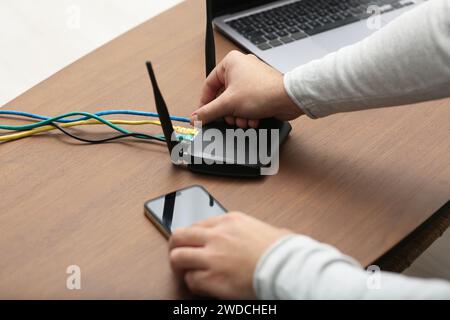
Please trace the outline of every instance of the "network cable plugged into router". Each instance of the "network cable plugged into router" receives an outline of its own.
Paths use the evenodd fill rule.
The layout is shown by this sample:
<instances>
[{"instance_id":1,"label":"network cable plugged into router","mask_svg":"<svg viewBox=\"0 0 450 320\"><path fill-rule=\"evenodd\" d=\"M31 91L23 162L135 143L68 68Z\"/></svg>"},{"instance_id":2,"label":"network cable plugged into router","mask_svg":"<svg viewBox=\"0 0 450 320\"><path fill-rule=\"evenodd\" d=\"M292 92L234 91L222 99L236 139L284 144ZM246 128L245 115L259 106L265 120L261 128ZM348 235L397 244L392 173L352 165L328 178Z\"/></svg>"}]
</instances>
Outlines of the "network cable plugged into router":
<instances>
[{"instance_id":1,"label":"network cable plugged into router","mask_svg":"<svg viewBox=\"0 0 450 320\"><path fill-rule=\"evenodd\" d=\"M223 119L203 126L173 126L172 121L188 124L190 119L183 117L170 116L167 106L160 91L151 62L147 62L147 69L150 77L156 104L157 113L132 110L109 110L96 113L80 112L72 112L54 117L49 117L20 111L8 110L0 110L0 117L10 116L27 118L37 122L24 125L0 125L0 130L14 131L0 136L0 143L16 140L54 130L58 130L74 139L87 143L98 144L126 138L132 138L149 141L166 142L172 161L176 165L183 165L193 172L214 175L244 177L257 177L276 173L278 168L278 161L279 147L288 136L292 128L289 123L272 118L261 120L258 129L249 128L245 130L235 127L229 126ZM212 22L212 3L208 0L207 5L206 37L205 46L206 75L210 74L216 66L214 36ZM93 125L105 125L117 131L119 134L110 138L94 140L81 137L70 132L66 129L73 127ZM163 134L152 135L131 131L122 127L122 125L154 125L162 127ZM148 118L144 120L108 120L103 117L111 115L130 115ZM148 117L160 119L149 121Z\"/></svg>"},{"instance_id":2,"label":"network cable plugged into router","mask_svg":"<svg viewBox=\"0 0 450 320\"><path fill-rule=\"evenodd\" d=\"M156 120L108 120L102 117L110 115L131 115L143 117L158 117L158 114L151 112L145 112L133 110L110 110L99 112L94 114L86 112L72 112L54 117L50 117L21 111L7 110L0 110L0 117L14 116L15 117L22 117L33 120L41 120L30 124L22 125L0 125L0 129L15 132L0 135L0 142L7 142L29 137L42 133L58 129L67 135L77 140L87 143L103 143L125 138L130 137L147 140L165 141L164 135L151 135L129 131L120 125L130 125L134 126L143 125L161 125L160 121ZM119 132L120 134L110 138L99 140L86 139L68 132L65 128L81 126L87 126L90 125L105 125ZM174 129L177 135L178 139L192 139L196 133L196 129L182 126L175 126ZM175 121L189 123L189 119L181 117L171 117Z\"/></svg>"}]
</instances>

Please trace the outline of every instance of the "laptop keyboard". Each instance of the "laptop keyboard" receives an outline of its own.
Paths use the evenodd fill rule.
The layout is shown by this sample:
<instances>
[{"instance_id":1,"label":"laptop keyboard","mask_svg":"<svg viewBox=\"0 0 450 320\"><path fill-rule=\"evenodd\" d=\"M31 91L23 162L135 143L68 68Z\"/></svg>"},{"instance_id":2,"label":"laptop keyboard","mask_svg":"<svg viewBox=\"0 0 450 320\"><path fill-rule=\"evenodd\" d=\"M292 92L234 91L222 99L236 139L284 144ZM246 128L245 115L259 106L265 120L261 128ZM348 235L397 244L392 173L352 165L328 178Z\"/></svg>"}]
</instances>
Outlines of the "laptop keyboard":
<instances>
[{"instance_id":1,"label":"laptop keyboard","mask_svg":"<svg viewBox=\"0 0 450 320\"><path fill-rule=\"evenodd\" d=\"M226 22L227 24L262 50L268 50L272 48L277 47L320 33L368 18L371 15L366 12L369 5L379 5L381 14L416 3L412 0L304 0L294 2L271 9L243 17L231 20Z\"/></svg>"}]
</instances>

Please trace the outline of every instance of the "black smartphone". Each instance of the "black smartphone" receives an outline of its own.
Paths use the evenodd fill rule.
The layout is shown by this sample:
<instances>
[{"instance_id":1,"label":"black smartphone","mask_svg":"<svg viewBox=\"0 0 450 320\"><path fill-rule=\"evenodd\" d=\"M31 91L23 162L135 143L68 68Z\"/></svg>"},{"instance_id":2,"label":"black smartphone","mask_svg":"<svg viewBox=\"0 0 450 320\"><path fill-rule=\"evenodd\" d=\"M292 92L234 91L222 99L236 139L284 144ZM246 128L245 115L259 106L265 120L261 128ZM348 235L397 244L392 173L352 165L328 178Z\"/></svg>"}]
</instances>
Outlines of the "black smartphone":
<instances>
[{"instance_id":1,"label":"black smartphone","mask_svg":"<svg viewBox=\"0 0 450 320\"><path fill-rule=\"evenodd\" d=\"M169 238L173 231L181 227L188 227L200 221L219 215L226 214L227 210L209 193L201 186L195 185L165 195L149 201L145 202L145 214L156 227L162 232L165 237Z\"/></svg>"}]
</instances>

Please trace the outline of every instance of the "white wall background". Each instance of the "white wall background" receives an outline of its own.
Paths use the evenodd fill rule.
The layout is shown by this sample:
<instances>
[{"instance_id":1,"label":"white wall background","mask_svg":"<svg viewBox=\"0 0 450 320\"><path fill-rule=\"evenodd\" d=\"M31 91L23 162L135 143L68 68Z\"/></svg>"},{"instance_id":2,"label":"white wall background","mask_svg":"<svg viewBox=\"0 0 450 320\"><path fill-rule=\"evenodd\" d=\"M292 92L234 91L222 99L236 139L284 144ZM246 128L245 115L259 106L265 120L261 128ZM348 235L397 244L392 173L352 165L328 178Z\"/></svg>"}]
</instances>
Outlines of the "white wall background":
<instances>
[{"instance_id":1,"label":"white wall background","mask_svg":"<svg viewBox=\"0 0 450 320\"><path fill-rule=\"evenodd\" d=\"M13 0L0 0L0 107L6 103L74 61L141 23L167 9L181 2L181 0Z\"/></svg>"}]
</instances>

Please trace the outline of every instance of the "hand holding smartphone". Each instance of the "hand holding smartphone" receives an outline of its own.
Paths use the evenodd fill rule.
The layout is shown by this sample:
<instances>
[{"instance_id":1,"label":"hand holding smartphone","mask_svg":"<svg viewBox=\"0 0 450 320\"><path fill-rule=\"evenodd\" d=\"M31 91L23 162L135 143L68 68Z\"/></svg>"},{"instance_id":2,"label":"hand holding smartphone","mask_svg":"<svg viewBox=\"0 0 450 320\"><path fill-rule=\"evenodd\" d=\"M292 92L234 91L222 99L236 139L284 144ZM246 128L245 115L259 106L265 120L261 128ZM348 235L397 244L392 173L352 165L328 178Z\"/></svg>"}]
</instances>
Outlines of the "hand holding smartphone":
<instances>
[{"instance_id":1,"label":"hand holding smartphone","mask_svg":"<svg viewBox=\"0 0 450 320\"><path fill-rule=\"evenodd\" d=\"M150 220L163 234L167 238L178 228L191 226L196 223L218 215L226 214L227 210L210 194L201 186L196 185L176 191L146 202L145 205L145 214Z\"/></svg>"}]
</instances>

